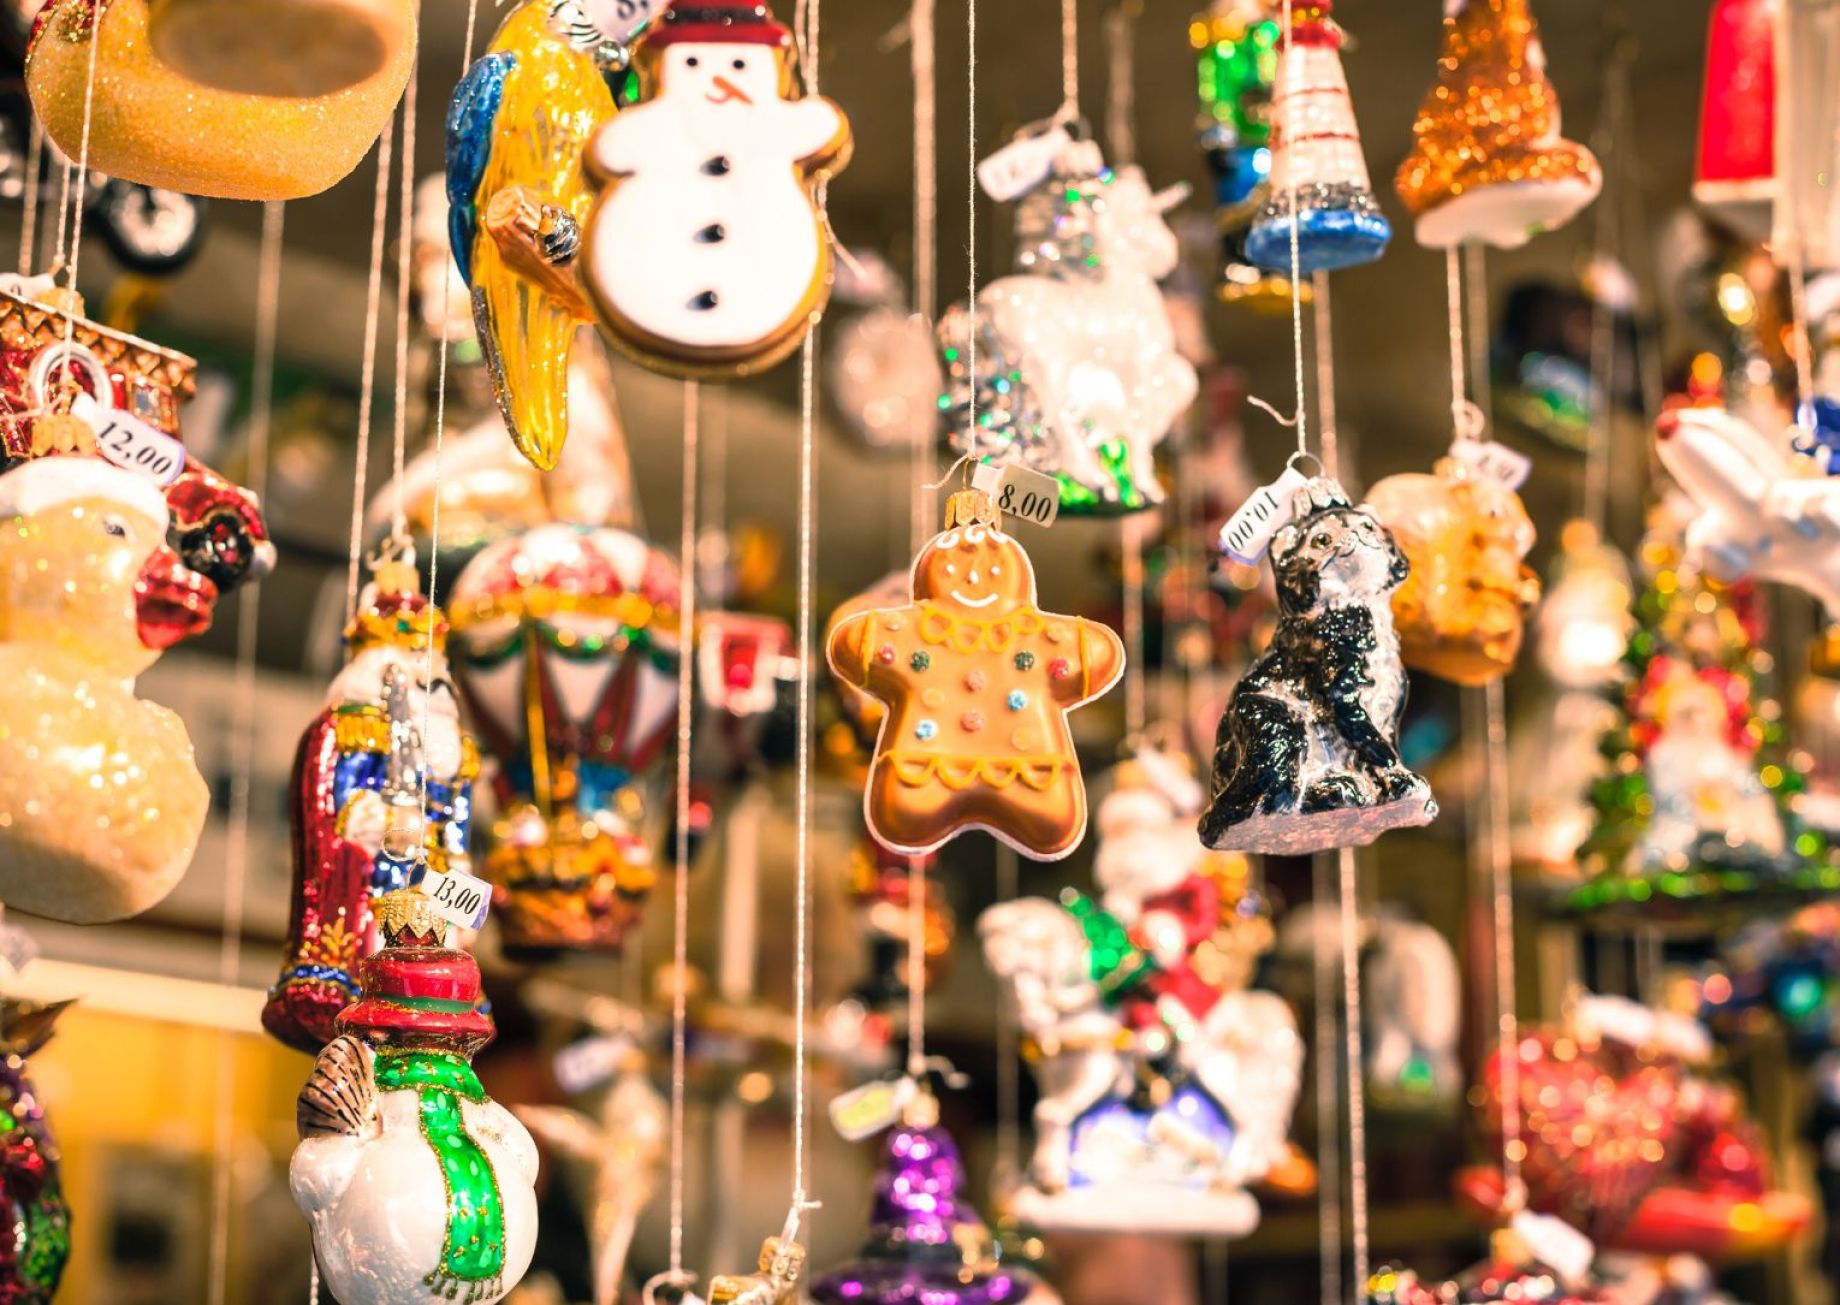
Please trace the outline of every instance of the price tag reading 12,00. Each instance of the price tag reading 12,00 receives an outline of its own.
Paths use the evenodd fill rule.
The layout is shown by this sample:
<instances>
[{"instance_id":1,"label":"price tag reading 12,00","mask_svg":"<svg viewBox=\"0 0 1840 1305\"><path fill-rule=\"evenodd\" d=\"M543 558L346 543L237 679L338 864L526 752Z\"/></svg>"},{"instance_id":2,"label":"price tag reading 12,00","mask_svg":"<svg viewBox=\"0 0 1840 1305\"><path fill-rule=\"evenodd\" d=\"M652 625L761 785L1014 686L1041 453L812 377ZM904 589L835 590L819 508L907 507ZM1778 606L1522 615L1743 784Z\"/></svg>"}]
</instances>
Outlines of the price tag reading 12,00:
<instances>
[{"instance_id":1,"label":"price tag reading 12,00","mask_svg":"<svg viewBox=\"0 0 1840 1305\"><path fill-rule=\"evenodd\" d=\"M78 392L71 405L71 413L95 430L98 451L110 462L121 468L142 476L163 487L178 479L185 467L186 453L180 441L125 411L104 407L87 393Z\"/></svg>"}]
</instances>

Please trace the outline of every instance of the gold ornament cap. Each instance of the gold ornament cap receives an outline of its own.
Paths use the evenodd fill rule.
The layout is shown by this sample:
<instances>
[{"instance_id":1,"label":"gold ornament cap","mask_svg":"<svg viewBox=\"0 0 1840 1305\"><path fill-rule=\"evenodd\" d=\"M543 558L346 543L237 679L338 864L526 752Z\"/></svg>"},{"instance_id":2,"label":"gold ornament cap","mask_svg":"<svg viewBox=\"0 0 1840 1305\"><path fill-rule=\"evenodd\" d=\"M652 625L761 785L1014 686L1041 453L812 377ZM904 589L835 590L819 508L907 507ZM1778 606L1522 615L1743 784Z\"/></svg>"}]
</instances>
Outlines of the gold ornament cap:
<instances>
[{"instance_id":1,"label":"gold ornament cap","mask_svg":"<svg viewBox=\"0 0 1840 1305\"><path fill-rule=\"evenodd\" d=\"M412 560L394 556L372 565L372 582L365 588L358 610L344 633L351 654L378 647L391 646L425 654L432 643L435 652L444 652L449 627L441 611L420 593L418 572Z\"/></svg>"},{"instance_id":2,"label":"gold ornament cap","mask_svg":"<svg viewBox=\"0 0 1840 1305\"><path fill-rule=\"evenodd\" d=\"M441 947L444 942L447 924L428 895L416 889L399 889L382 895L372 904L373 915L389 947Z\"/></svg>"},{"instance_id":3,"label":"gold ornament cap","mask_svg":"<svg viewBox=\"0 0 1840 1305\"><path fill-rule=\"evenodd\" d=\"M976 524L994 526L998 524L998 513L993 499L986 491L975 489L956 491L948 497L945 508L945 530Z\"/></svg>"}]
</instances>

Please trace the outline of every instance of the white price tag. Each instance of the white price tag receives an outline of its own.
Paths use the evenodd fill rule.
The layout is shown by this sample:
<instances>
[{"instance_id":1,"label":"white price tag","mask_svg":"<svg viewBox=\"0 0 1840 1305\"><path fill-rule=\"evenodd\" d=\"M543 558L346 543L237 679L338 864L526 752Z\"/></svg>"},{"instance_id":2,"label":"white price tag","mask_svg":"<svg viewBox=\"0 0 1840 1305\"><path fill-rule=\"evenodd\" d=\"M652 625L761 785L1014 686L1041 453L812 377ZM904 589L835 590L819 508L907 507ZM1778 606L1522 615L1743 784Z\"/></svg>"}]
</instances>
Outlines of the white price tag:
<instances>
[{"instance_id":1,"label":"white price tag","mask_svg":"<svg viewBox=\"0 0 1840 1305\"><path fill-rule=\"evenodd\" d=\"M121 468L142 476L163 488L179 478L185 467L186 453L180 441L124 411L105 408L86 392L78 392L71 405L71 412L96 432L98 451L110 462Z\"/></svg>"},{"instance_id":2,"label":"white price tag","mask_svg":"<svg viewBox=\"0 0 1840 1305\"><path fill-rule=\"evenodd\" d=\"M552 1070L558 1086L568 1095L579 1094L611 1079L631 1052L631 1041L623 1036L598 1034L586 1037L570 1044L557 1053L552 1062Z\"/></svg>"},{"instance_id":3,"label":"white price tag","mask_svg":"<svg viewBox=\"0 0 1840 1305\"><path fill-rule=\"evenodd\" d=\"M455 925L476 930L483 925L490 907L491 887L485 881L458 871L441 872L430 867L426 869L415 885L433 901L439 914Z\"/></svg>"},{"instance_id":4,"label":"white price tag","mask_svg":"<svg viewBox=\"0 0 1840 1305\"><path fill-rule=\"evenodd\" d=\"M1000 511L1044 527L1051 526L1059 516L1060 488L1055 478L1015 463L997 464L986 461L978 464L972 478L973 487L989 494Z\"/></svg>"},{"instance_id":5,"label":"white price tag","mask_svg":"<svg viewBox=\"0 0 1840 1305\"><path fill-rule=\"evenodd\" d=\"M1451 446L1451 456L1466 465L1473 475L1492 482L1510 491L1517 491L1526 480L1532 468L1532 458L1497 442L1460 439Z\"/></svg>"},{"instance_id":6,"label":"white price tag","mask_svg":"<svg viewBox=\"0 0 1840 1305\"><path fill-rule=\"evenodd\" d=\"M977 176L981 187L991 199L1001 202L1013 200L1042 182L1050 173L1054 160L1071 141L1065 127L1056 126L1041 134L1021 137L983 160L977 167Z\"/></svg>"},{"instance_id":7,"label":"white price tag","mask_svg":"<svg viewBox=\"0 0 1840 1305\"><path fill-rule=\"evenodd\" d=\"M1557 1272L1563 1282L1574 1286L1585 1281L1595 1257L1595 1246L1588 1237L1556 1217L1521 1211L1512 1218L1511 1227L1523 1240L1531 1254L1543 1265Z\"/></svg>"},{"instance_id":8,"label":"white price tag","mask_svg":"<svg viewBox=\"0 0 1840 1305\"><path fill-rule=\"evenodd\" d=\"M1307 485L1308 477L1294 467L1288 467L1277 480L1256 490L1221 530L1218 543L1219 550L1234 561L1247 566L1256 566L1265 554L1273 537L1293 517L1295 493Z\"/></svg>"},{"instance_id":9,"label":"white price tag","mask_svg":"<svg viewBox=\"0 0 1840 1305\"><path fill-rule=\"evenodd\" d=\"M903 1078L875 1081L832 1098L828 1111L833 1125L844 1139L854 1142L863 1141L895 1125L918 1092L918 1084L911 1078Z\"/></svg>"}]
</instances>

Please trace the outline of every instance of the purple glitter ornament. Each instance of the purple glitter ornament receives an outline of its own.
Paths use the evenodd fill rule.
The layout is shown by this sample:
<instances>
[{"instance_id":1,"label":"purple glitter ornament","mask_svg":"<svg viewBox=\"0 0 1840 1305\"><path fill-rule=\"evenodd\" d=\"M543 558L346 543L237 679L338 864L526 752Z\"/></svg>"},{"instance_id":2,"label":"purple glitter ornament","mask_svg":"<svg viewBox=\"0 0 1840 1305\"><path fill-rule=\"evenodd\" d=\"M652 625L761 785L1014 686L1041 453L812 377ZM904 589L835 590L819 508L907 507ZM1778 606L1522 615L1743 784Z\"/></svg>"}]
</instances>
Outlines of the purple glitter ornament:
<instances>
[{"instance_id":1,"label":"purple glitter ornament","mask_svg":"<svg viewBox=\"0 0 1840 1305\"><path fill-rule=\"evenodd\" d=\"M810 1287L810 1298L819 1305L1014 1305L1027 1299L1035 1283L1028 1275L999 1265L994 1239L982 1219L963 1197L966 1175L955 1144L943 1128L902 1125L888 1133L884 1162L875 1180L870 1237L857 1258L819 1277Z\"/></svg>"}]
</instances>

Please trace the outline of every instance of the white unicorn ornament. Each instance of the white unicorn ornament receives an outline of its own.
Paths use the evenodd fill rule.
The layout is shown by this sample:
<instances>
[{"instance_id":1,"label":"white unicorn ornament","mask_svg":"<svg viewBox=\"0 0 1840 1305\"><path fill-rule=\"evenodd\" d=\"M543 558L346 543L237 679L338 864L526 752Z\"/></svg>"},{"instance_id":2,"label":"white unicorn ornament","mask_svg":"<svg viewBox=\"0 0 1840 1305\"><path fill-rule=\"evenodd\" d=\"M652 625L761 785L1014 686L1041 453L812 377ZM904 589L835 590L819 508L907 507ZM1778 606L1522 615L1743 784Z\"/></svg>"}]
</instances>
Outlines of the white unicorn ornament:
<instances>
[{"instance_id":1,"label":"white unicorn ornament","mask_svg":"<svg viewBox=\"0 0 1840 1305\"><path fill-rule=\"evenodd\" d=\"M1019 274L998 279L979 292L974 306L956 304L944 314L937 332L949 378L944 407L951 439L958 452L1029 467L1059 480L1063 512L1093 515L1121 514L1153 506L1164 500L1156 478L1153 453L1198 393L1196 371L1177 350L1174 330L1157 283L1177 268L1180 242L1163 215L1187 194L1184 186L1153 193L1140 168L1107 169L1094 142L1074 139L1058 152L1048 176L1019 202L1016 217Z\"/></svg>"}]
</instances>

